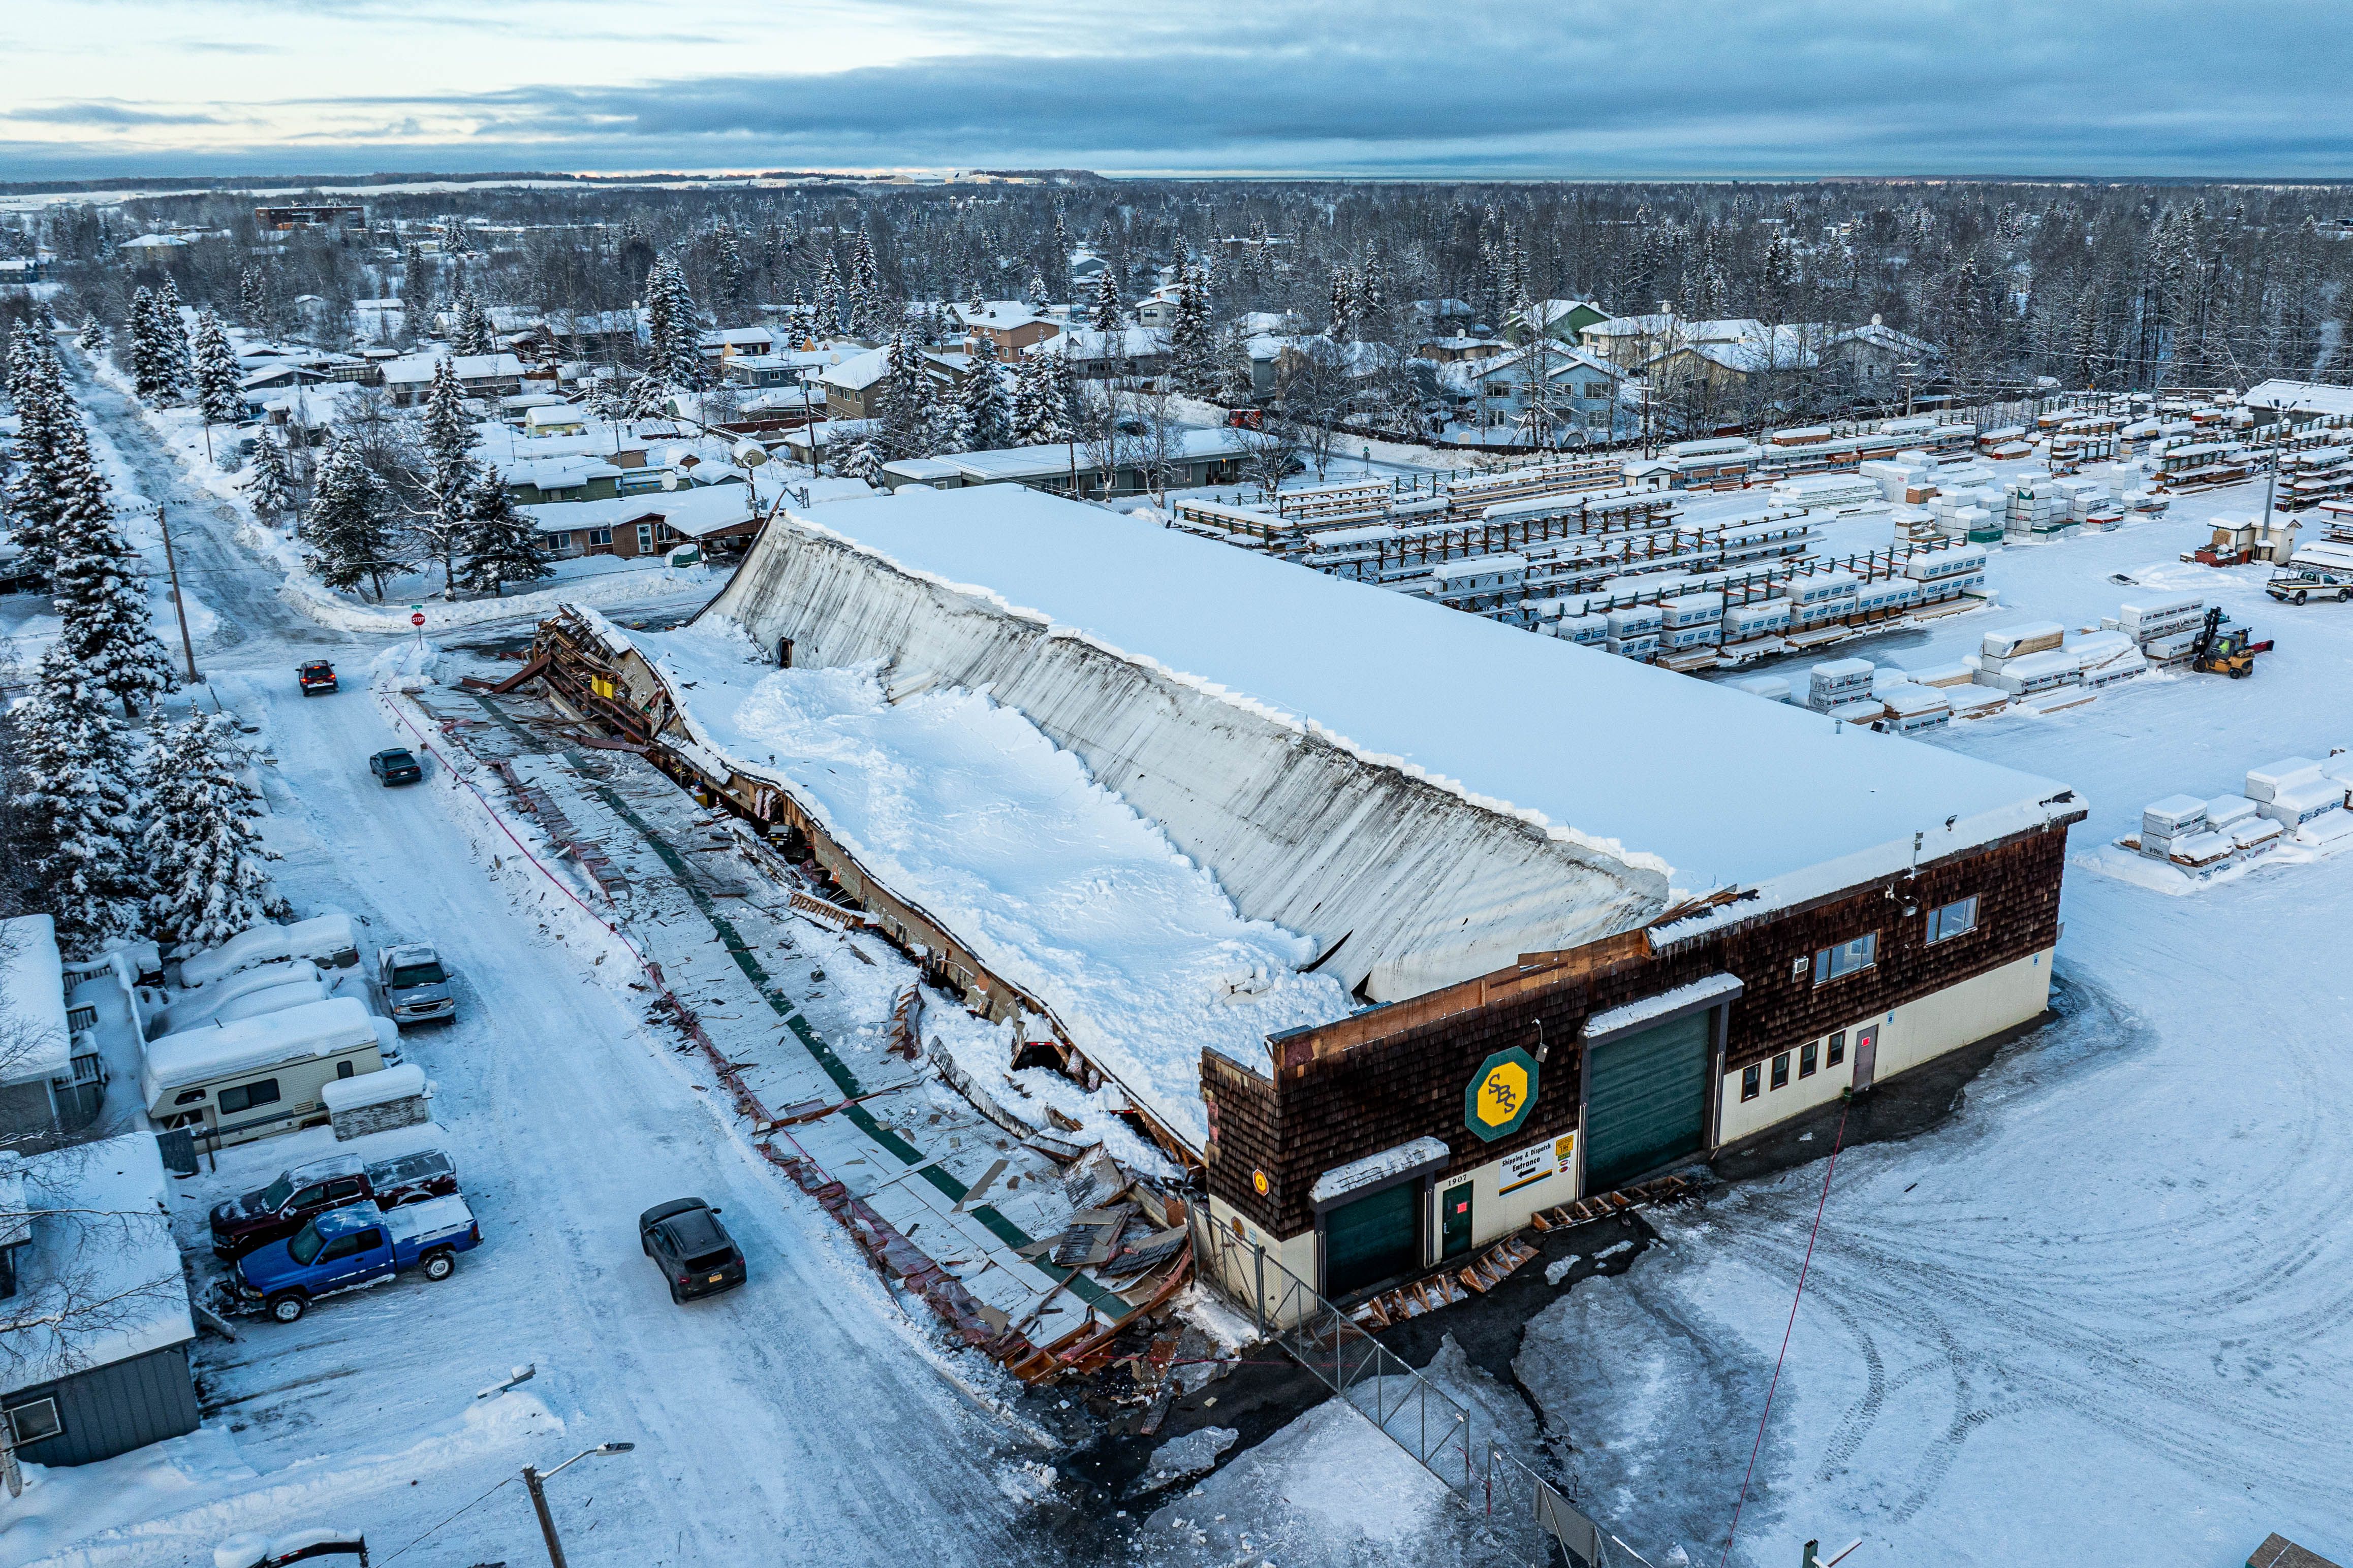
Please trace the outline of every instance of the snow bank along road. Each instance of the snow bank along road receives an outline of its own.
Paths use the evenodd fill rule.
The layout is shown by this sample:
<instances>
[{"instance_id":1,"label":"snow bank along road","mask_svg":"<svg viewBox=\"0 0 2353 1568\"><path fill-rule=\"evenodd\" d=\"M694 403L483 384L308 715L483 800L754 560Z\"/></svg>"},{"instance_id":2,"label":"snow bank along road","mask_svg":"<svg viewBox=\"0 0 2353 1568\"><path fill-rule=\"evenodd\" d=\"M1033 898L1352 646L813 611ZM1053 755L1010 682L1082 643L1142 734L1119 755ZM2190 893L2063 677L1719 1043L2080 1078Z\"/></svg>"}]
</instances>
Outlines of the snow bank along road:
<instances>
[{"instance_id":1,"label":"snow bank along road","mask_svg":"<svg viewBox=\"0 0 2353 1568\"><path fill-rule=\"evenodd\" d=\"M225 632L198 656L222 701L260 726L280 883L299 905L337 904L364 920L371 942L403 933L434 940L459 974L460 1022L409 1037L409 1052L439 1085L436 1114L478 1152L462 1173L486 1240L446 1285L397 1285L332 1301L291 1328L258 1324L236 1345L204 1341L199 1373L212 1427L227 1426L244 1462L187 1484L166 1473L172 1446L116 1460L115 1496L155 1498L159 1516L141 1521L134 1504L15 1542L0 1529L0 1563L39 1558L95 1528L73 1560L110 1563L208 1562L212 1540L235 1530L336 1523L365 1529L382 1558L528 1461L550 1464L602 1439L635 1441L634 1455L577 1466L549 1489L573 1562L614 1564L1005 1561L1011 1509L998 1473L1021 1458L1006 1430L947 1382L892 1299L821 1213L735 1142L673 1057L578 952L549 939L468 858L463 839L429 789L384 790L368 778L364 757L397 740L363 690L304 700L290 679L296 658L341 640L354 677L381 641L333 637L293 616L243 552L200 524L185 534ZM753 1265L748 1289L680 1309L635 1245L635 1215L652 1202L691 1193L722 1206ZM539 1551L528 1502L512 1485L442 1529L412 1562L527 1561ZM181 488L119 396L86 385L85 405L154 498L192 521L213 513ZM543 1403L554 1419L481 1418L472 1394L527 1362L540 1376L504 1401Z\"/></svg>"}]
</instances>

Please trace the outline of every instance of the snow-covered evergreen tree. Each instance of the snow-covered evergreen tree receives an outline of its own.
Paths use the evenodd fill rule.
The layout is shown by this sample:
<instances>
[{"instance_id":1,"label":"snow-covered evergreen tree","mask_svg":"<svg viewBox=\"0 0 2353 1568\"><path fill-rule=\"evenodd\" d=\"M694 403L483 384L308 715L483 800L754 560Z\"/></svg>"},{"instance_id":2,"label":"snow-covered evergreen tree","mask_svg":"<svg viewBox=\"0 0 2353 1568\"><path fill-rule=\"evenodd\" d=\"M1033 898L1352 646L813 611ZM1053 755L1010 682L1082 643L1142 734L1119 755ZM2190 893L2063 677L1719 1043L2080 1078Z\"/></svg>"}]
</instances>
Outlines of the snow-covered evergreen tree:
<instances>
[{"instance_id":1,"label":"snow-covered evergreen tree","mask_svg":"<svg viewBox=\"0 0 2353 1568\"><path fill-rule=\"evenodd\" d=\"M147 600L143 564L119 527L107 481L91 457L80 418L69 414L56 433L56 473L60 509L56 526L53 602L62 623L57 647L91 681L121 700L126 713L178 686L173 662L155 634Z\"/></svg>"},{"instance_id":2,"label":"snow-covered evergreen tree","mask_svg":"<svg viewBox=\"0 0 2353 1568\"><path fill-rule=\"evenodd\" d=\"M34 697L19 712L21 787L15 805L36 832L30 852L45 902L56 920L59 940L69 954L80 957L108 938L137 929L143 890L135 848L139 806L129 737L111 710L107 689L61 645L53 646L42 660Z\"/></svg>"},{"instance_id":3,"label":"snow-covered evergreen tree","mask_svg":"<svg viewBox=\"0 0 2353 1568\"><path fill-rule=\"evenodd\" d=\"M505 582L530 583L553 574L543 542L533 521L515 510L501 474L494 466L486 468L468 490L464 552L459 570L465 587L501 594Z\"/></svg>"},{"instance_id":4,"label":"snow-covered evergreen tree","mask_svg":"<svg viewBox=\"0 0 2353 1568\"><path fill-rule=\"evenodd\" d=\"M647 277L647 317L649 335L649 374L676 389L691 390L702 384L704 366L699 346L700 316L681 270L668 256L657 258Z\"/></svg>"},{"instance_id":5,"label":"snow-covered evergreen tree","mask_svg":"<svg viewBox=\"0 0 2353 1568\"><path fill-rule=\"evenodd\" d=\"M1230 407L1250 403L1256 395L1253 363L1248 352L1247 342L1237 327L1229 326L1222 335L1217 355L1218 376L1216 399Z\"/></svg>"},{"instance_id":6,"label":"snow-covered evergreen tree","mask_svg":"<svg viewBox=\"0 0 2353 1568\"><path fill-rule=\"evenodd\" d=\"M1067 403L1057 370L1060 355L1039 353L1025 357L1018 373L1012 407L1012 424L1016 445L1038 445L1065 440L1070 429Z\"/></svg>"},{"instance_id":7,"label":"snow-covered evergreen tree","mask_svg":"<svg viewBox=\"0 0 2353 1568\"><path fill-rule=\"evenodd\" d=\"M936 399L923 352L903 333L891 340L884 347L885 368L877 390L877 430L874 440L886 460L927 456L936 449Z\"/></svg>"},{"instance_id":8,"label":"snow-covered evergreen tree","mask_svg":"<svg viewBox=\"0 0 2353 1568\"><path fill-rule=\"evenodd\" d=\"M134 291L128 319L130 363L128 367L137 396L152 401L161 396L164 384L163 353L158 339L155 297L153 290L142 286Z\"/></svg>"},{"instance_id":9,"label":"snow-covered evergreen tree","mask_svg":"<svg viewBox=\"0 0 2353 1568\"><path fill-rule=\"evenodd\" d=\"M425 326L432 305L434 276L431 264L418 242L411 241L405 247L399 295L407 326L412 335Z\"/></svg>"},{"instance_id":10,"label":"snow-covered evergreen tree","mask_svg":"<svg viewBox=\"0 0 2353 1568\"><path fill-rule=\"evenodd\" d=\"M284 445L266 429L258 438L252 461L243 485L251 504L265 519L274 519L292 507L295 497L293 475Z\"/></svg>"},{"instance_id":11,"label":"snow-covered evergreen tree","mask_svg":"<svg viewBox=\"0 0 2353 1568\"><path fill-rule=\"evenodd\" d=\"M401 567L387 497L359 450L351 443L338 443L321 464L310 511L303 527L307 565L329 586L346 593L366 581L381 601L385 579Z\"/></svg>"},{"instance_id":12,"label":"snow-covered evergreen tree","mask_svg":"<svg viewBox=\"0 0 2353 1568\"><path fill-rule=\"evenodd\" d=\"M487 313L479 297L470 286L460 287L453 307L454 320L451 337L452 353L459 355L473 356L492 353L492 333Z\"/></svg>"},{"instance_id":13,"label":"snow-covered evergreen tree","mask_svg":"<svg viewBox=\"0 0 2353 1568\"><path fill-rule=\"evenodd\" d=\"M1119 331L1123 323L1119 296L1111 267L1105 266L1097 275L1093 298L1089 317L1089 325L1095 331L1107 333Z\"/></svg>"},{"instance_id":14,"label":"snow-covered evergreen tree","mask_svg":"<svg viewBox=\"0 0 2353 1568\"><path fill-rule=\"evenodd\" d=\"M818 336L829 337L839 333L842 326L843 291L839 268L834 255L828 251L822 259L814 307L816 313Z\"/></svg>"},{"instance_id":15,"label":"snow-covered evergreen tree","mask_svg":"<svg viewBox=\"0 0 2353 1568\"><path fill-rule=\"evenodd\" d=\"M12 541L26 552L26 564L41 583L50 580L55 565L57 521L63 509L57 454L59 430L75 416L52 347L22 322L12 338L7 364L7 387L20 423L6 491Z\"/></svg>"},{"instance_id":16,"label":"snow-covered evergreen tree","mask_svg":"<svg viewBox=\"0 0 2353 1568\"><path fill-rule=\"evenodd\" d=\"M151 928L159 942L210 947L291 910L274 890L262 862L279 858L262 846L255 823L263 812L256 794L237 773L236 724L225 716L198 714L177 725L160 725L142 770L148 821L141 837Z\"/></svg>"},{"instance_id":17,"label":"snow-covered evergreen tree","mask_svg":"<svg viewBox=\"0 0 2353 1568\"><path fill-rule=\"evenodd\" d=\"M94 312L86 314L76 339L77 345L84 353L94 356L106 349L109 341L106 330Z\"/></svg>"},{"instance_id":18,"label":"snow-covered evergreen tree","mask_svg":"<svg viewBox=\"0 0 2353 1568\"><path fill-rule=\"evenodd\" d=\"M957 402L958 416L956 432L962 450L981 451L998 449L1012 445L1015 439L1011 416L996 365L984 360L976 362L959 391Z\"/></svg>"},{"instance_id":19,"label":"snow-covered evergreen tree","mask_svg":"<svg viewBox=\"0 0 2353 1568\"><path fill-rule=\"evenodd\" d=\"M1188 267L1181 271L1176 313L1171 334L1171 373L1178 390L1191 396L1206 397L1215 390L1218 378L1215 353L1205 292L1198 274Z\"/></svg>"},{"instance_id":20,"label":"snow-covered evergreen tree","mask_svg":"<svg viewBox=\"0 0 2353 1568\"><path fill-rule=\"evenodd\" d=\"M250 331L259 332L267 330L269 320L269 294L264 272L259 266L248 265L242 268L239 278L239 307L244 326Z\"/></svg>"},{"instance_id":21,"label":"snow-covered evergreen tree","mask_svg":"<svg viewBox=\"0 0 2353 1568\"><path fill-rule=\"evenodd\" d=\"M851 446L839 463L839 471L843 477L859 479L876 488L881 486L881 473L884 459L871 442L861 440Z\"/></svg>"},{"instance_id":22,"label":"snow-covered evergreen tree","mask_svg":"<svg viewBox=\"0 0 2353 1568\"><path fill-rule=\"evenodd\" d=\"M194 343L195 384L199 407L206 423L233 425L246 415L237 360L219 317L208 309L199 313Z\"/></svg>"},{"instance_id":23,"label":"snow-covered evergreen tree","mask_svg":"<svg viewBox=\"0 0 2353 1568\"><path fill-rule=\"evenodd\" d=\"M465 410L463 391L450 357L438 359L420 420L419 433L426 466L425 485L428 494L427 515L418 521L417 530L430 554L444 567L445 596L454 598L460 583L459 556L464 552L470 527L468 510L476 466L470 454L478 437Z\"/></svg>"},{"instance_id":24,"label":"snow-covered evergreen tree","mask_svg":"<svg viewBox=\"0 0 2353 1568\"><path fill-rule=\"evenodd\" d=\"M187 330L175 281L168 274L154 298L155 341L163 397L168 400L177 399L192 379L192 364Z\"/></svg>"}]
</instances>

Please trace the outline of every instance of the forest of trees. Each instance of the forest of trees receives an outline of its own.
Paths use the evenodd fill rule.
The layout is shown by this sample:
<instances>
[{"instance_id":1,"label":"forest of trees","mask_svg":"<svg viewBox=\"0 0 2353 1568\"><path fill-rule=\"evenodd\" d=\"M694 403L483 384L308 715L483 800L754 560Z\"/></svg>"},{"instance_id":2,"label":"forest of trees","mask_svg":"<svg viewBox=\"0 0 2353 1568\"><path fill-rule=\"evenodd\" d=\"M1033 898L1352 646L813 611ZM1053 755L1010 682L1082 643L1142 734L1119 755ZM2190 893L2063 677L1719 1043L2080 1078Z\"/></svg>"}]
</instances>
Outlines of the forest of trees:
<instances>
[{"instance_id":1,"label":"forest of trees","mask_svg":"<svg viewBox=\"0 0 2353 1568\"><path fill-rule=\"evenodd\" d=\"M0 226L0 249L55 251L60 321L92 319L118 335L136 325L139 295L181 300L251 328L347 347L353 301L396 296L434 310L470 300L538 313L623 309L663 293L649 277L662 258L708 323L744 324L791 315L877 342L904 331L938 337L941 301L1017 297L1096 305L1069 275L1074 248L1103 257L1114 295L1131 304L1180 261L1196 266L1210 331L1247 311L1287 312L1308 329L1409 351L1430 331L1414 300L1460 299L1491 329L1528 299L1590 299L1622 315L1671 307L1683 316L1855 327L1873 319L1941 346L1945 385L1963 396L2015 389L2047 375L2070 387L2242 386L2273 375L2346 380L2353 363L2345 338L2353 306L2353 187L1925 183L1483 184L1080 180L1065 184L655 188L608 184L368 195L368 230L259 234L249 196L220 193L153 196L108 206L62 203ZM123 249L138 233L201 230L184 247Z\"/></svg>"}]
</instances>

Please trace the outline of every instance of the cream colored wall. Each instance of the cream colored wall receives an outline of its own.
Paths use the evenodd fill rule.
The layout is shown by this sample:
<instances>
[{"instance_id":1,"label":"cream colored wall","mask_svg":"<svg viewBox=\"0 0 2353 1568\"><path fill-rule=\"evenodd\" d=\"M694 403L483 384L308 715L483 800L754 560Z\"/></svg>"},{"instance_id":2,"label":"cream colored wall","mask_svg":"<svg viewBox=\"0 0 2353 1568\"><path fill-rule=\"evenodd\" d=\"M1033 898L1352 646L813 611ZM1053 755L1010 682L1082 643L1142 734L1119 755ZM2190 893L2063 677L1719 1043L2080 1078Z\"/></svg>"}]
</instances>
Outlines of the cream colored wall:
<instances>
[{"instance_id":1,"label":"cream colored wall","mask_svg":"<svg viewBox=\"0 0 2353 1568\"><path fill-rule=\"evenodd\" d=\"M1263 1246L1271 1264L1277 1263L1311 1289L1315 1285L1316 1235L1313 1228L1286 1241L1278 1239L1215 1195L1208 1199L1208 1222L1229 1244L1219 1247L1218 1260L1228 1296L1246 1308L1256 1286L1253 1247ZM1267 1269L1265 1310L1271 1316L1281 1312L1284 1296L1283 1283L1273 1268Z\"/></svg>"},{"instance_id":2,"label":"cream colored wall","mask_svg":"<svg viewBox=\"0 0 2353 1568\"><path fill-rule=\"evenodd\" d=\"M1767 1087L1755 1100L1740 1100L1740 1069L1727 1071L1721 1085L1720 1143L1729 1144L1835 1099L1852 1082L1855 1032L1876 1022L1880 1026L1873 1067L1876 1082L2039 1016L2048 1005L2052 953L2045 950L1876 1016L1858 1018L1844 1026L1848 1040L1846 1059L1835 1068L1824 1068L1809 1079L1799 1078L1796 1056L1803 1041L1787 1042L1793 1058L1790 1084L1778 1091ZM1770 1058L1763 1063L1765 1082L1770 1083Z\"/></svg>"},{"instance_id":3,"label":"cream colored wall","mask_svg":"<svg viewBox=\"0 0 2353 1568\"><path fill-rule=\"evenodd\" d=\"M1442 1244L1442 1195L1467 1179L1472 1184L1472 1243L1474 1250L1527 1225L1531 1214L1572 1202L1578 1196L1574 1132L1563 1131L1545 1146L1554 1173L1506 1194L1501 1191L1504 1163L1501 1158L1434 1184L1429 1219L1430 1263L1436 1265ZM1560 1139L1571 1140L1571 1147L1564 1151L1557 1149Z\"/></svg>"}]
</instances>

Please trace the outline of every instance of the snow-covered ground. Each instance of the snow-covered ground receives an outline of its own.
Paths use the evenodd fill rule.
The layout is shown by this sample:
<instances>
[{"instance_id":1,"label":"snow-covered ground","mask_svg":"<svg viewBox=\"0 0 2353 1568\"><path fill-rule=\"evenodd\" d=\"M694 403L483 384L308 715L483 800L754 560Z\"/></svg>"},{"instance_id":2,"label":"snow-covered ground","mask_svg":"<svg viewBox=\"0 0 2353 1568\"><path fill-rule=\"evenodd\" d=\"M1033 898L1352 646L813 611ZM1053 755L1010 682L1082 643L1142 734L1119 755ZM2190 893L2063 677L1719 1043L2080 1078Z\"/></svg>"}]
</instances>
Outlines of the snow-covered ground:
<instances>
[{"instance_id":1,"label":"snow-covered ground","mask_svg":"<svg viewBox=\"0 0 2353 1568\"><path fill-rule=\"evenodd\" d=\"M489 875L433 791L377 788L365 772L366 754L402 739L363 691L304 700L291 685L291 665L323 647L358 668L385 639L332 636L281 604L269 569L223 540L232 526L185 489L121 400L99 388L84 402L146 492L190 520L182 567L216 589L223 626L201 658L217 700L259 728L280 885L304 909L333 904L361 917L366 942L415 933L438 943L459 978L460 1019L448 1030L411 1033L406 1049L439 1086L435 1112L449 1130L486 1241L446 1284L399 1283L323 1303L298 1325L253 1324L237 1344L200 1341L198 1373L208 1421L195 1435L74 1471L37 1472L23 1503L0 1508L0 1563L207 1563L214 1542L234 1531L344 1524L366 1530L379 1560L430 1531L408 1562L528 1562L540 1549L529 1504L511 1477L607 1439L636 1442L634 1454L577 1466L549 1489L574 1563L896 1562L915 1543L944 1562L998 1563L1011 1556L1020 1478L1048 1456L973 1395L1004 1386L988 1363L942 1351L816 1205L776 1174L732 1131L702 1071L648 1027L625 974ZM629 1243L643 1207L687 1193L718 1204L753 1263L749 1288L681 1309ZM538 1367L533 1382L492 1400L474 1396L521 1363Z\"/></svg>"},{"instance_id":2,"label":"snow-covered ground","mask_svg":"<svg viewBox=\"0 0 2353 1568\"><path fill-rule=\"evenodd\" d=\"M2036 619L2084 626L2147 592L2201 594L2278 641L2247 681L2189 675L2142 678L2066 713L1957 723L1929 742L2061 779L2086 795L2093 816L2075 831L2057 973L2064 1022L1997 1060L1953 1124L1914 1141L1841 1154L1735 1559L1780 1563L1806 1539L1867 1542L1856 1562L2032 1564L2098 1560L2230 1565L2274 1529L2341 1561L2353 1550L2345 1478L2353 1472L2353 1355L2341 1331L2353 1300L2353 1242L2335 1218L2353 1188L2344 1151L2353 1071L2336 1037L2345 1002L2337 926L2353 912L2353 862L2260 865L2242 879L2176 899L2083 868L2087 851L2137 827L2142 804L2171 792L2233 792L2249 766L2353 742L2353 612L2274 605L2260 594L2266 566L2222 572L2179 563L2214 515L2261 508L2260 486L2178 500L2171 519L1994 554L1989 574L2005 608L1837 650L1914 667L1957 659L1989 628ZM1542 1402L1599 1515L1652 1559L1679 1542L1694 1560L1720 1555L1823 1179L1820 1162L1716 1200L1620 1278L1588 1280L1532 1324L1516 1371Z\"/></svg>"}]
</instances>

